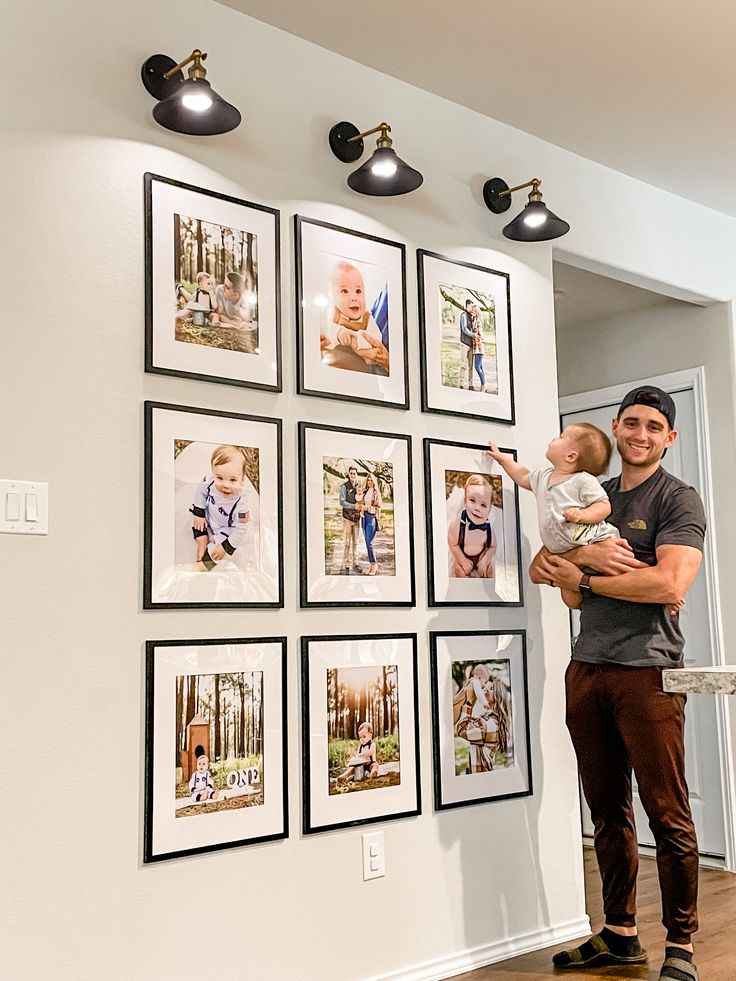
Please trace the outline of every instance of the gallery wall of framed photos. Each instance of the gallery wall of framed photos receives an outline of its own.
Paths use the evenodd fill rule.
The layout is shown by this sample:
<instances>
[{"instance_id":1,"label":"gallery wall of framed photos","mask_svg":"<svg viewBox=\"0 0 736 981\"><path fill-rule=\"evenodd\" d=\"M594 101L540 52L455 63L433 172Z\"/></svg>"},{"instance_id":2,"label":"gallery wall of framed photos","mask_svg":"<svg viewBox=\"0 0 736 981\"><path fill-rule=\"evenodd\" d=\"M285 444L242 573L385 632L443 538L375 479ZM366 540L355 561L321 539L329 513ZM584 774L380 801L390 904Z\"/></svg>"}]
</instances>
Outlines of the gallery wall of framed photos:
<instances>
[{"instance_id":1,"label":"gallery wall of framed photos","mask_svg":"<svg viewBox=\"0 0 736 981\"><path fill-rule=\"evenodd\" d=\"M146 373L210 382L208 407L147 400L144 407L144 531L143 606L147 611L208 610L274 611L289 634L275 640L249 633L241 639L148 642L144 862L288 837L287 790L273 806L273 787L289 787L288 715L289 644L301 643L301 783L303 832L309 834L421 815L421 750L433 759L436 810L532 794L525 629L453 630L458 611L475 618L499 608L523 609L522 537L518 487L486 451L489 441L508 443L516 418L513 356L512 277L498 253L492 267L416 248L416 287L407 283L407 243L370 233L357 215L353 228L303 214L293 215L291 242L283 248L278 208L148 173L144 174L146 285ZM421 677L434 710L432 753L418 726ZM329 610L335 627L321 636L307 635L309 609ZM283 277L293 276L295 317L281 321ZM394 608L390 632L375 632L380 620L367 609ZM215 407L237 386L242 413ZM421 496L411 477L422 435ZM299 561L289 567L284 538L290 531ZM431 623L449 630L425 632L430 608L443 611ZM176 766L164 765L173 726ZM346 633L343 609L353 608L352 627L366 633ZM453 440L436 438L448 424L441 416L452 417ZM296 585L299 609L286 612Z\"/></svg>"},{"instance_id":2,"label":"gallery wall of framed photos","mask_svg":"<svg viewBox=\"0 0 736 981\"><path fill-rule=\"evenodd\" d=\"M492 438L515 424L511 274L418 248L416 297L408 296L405 243L304 215L294 214L292 248L281 249L279 209L148 173L144 175L146 283L146 373L202 380L217 385L242 388L242 404L254 410L269 392L270 415L152 401L144 403L144 606L145 610L285 609L284 526L295 525L299 562L289 570L297 581L300 610L355 608L355 626L375 627L367 608L397 607L391 633L302 635L302 791L305 834L421 814L418 648L422 605L449 610L523 606L519 496L517 487L479 443L432 438L438 414L456 417L456 434ZM288 836L286 798L268 819L273 787L288 787L286 675L288 638L272 641L254 635L231 641L148 642L145 862ZM438 809L532 793L525 631L509 627L509 632L451 631L452 644L433 633L429 692L433 708L435 805ZM282 341L281 255L292 253L296 318L286 344ZM423 522L413 519L417 505L412 477L417 419L423 437ZM283 430L297 410L296 468L283 461ZM173 724L176 728L174 773L161 763ZM425 589L417 591L417 559L422 534L426 553ZM281 651L276 694L267 655L268 645ZM448 753L453 769L462 790L442 789ZM410 379L421 378L421 406L412 414ZM499 651L521 645L512 662L485 650L493 640ZM282 732L278 751L267 747L266 731ZM295 378L281 366L282 351L291 351ZM178 656L179 670L164 684L159 677ZM390 412L400 431L382 429ZM308 622L302 611L289 626ZM327 408L335 421L319 422Z\"/></svg>"}]
</instances>

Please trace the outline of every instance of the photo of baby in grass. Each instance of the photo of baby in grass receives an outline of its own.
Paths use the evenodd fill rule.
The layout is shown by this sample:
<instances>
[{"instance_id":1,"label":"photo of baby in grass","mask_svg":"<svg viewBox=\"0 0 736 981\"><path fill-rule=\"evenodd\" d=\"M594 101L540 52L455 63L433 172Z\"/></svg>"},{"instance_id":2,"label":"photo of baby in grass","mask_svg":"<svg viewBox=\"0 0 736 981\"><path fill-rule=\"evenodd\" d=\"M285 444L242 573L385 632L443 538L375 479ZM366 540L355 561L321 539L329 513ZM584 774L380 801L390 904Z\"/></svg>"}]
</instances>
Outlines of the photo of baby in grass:
<instances>
[{"instance_id":1,"label":"photo of baby in grass","mask_svg":"<svg viewBox=\"0 0 736 981\"><path fill-rule=\"evenodd\" d=\"M372 665L355 667L331 668L327 670L327 718L329 793L333 795L396 786L401 784L399 739L398 665Z\"/></svg>"},{"instance_id":2,"label":"photo of baby in grass","mask_svg":"<svg viewBox=\"0 0 736 981\"><path fill-rule=\"evenodd\" d=\"M453 661L451 665L453 701L453 723L456 777L513 767L514 763L510 663L508 659L491 659L486 661Z\"/></svg>"},{"instance_id":3,"label":"photo of baby in grass","mask_svg":"<svg viewBox=\"0 0 736 981\"><path fill-rule=\"evenodd\" d=\"M250 354L259 353L257 236L252 232L224 226L182 214L173 213L174 271L174 328L176 341Z\"/></svg>"},{"instance_id":4,"label":"photo of baby in grass","mask_svg":"<svg viewBox=\"0 0 736 981\"><path fill-rule=\"evenodd\" d=\"M263 671L245 672L176 676L175 688L175 759L177 763L175 775L175 815L177 819L219 811L264 805L264 764Z\"/></svg>"}]
</instances>

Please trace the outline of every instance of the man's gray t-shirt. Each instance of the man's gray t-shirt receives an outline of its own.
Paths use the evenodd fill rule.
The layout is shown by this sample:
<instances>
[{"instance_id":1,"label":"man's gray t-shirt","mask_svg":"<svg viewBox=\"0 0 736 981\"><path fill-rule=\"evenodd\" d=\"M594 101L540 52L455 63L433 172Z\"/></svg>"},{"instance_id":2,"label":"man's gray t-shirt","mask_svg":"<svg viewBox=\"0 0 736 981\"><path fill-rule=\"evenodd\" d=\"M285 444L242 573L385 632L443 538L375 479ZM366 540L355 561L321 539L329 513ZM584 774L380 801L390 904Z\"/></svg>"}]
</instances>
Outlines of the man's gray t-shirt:
<instances>
[{"instance_id":1,"label":"man's gray t-shirt","mask_svg":"<svg viewBox=\"0 0 736 981\"><path fill-rule=\"evenodd\" d=\"M581 630L573 651L573 659L577 661L649 667L653 666L676 667L681 665L684 642L677 615L672 616L663 604L637 603L609 598L592 593L584 595L581 607ZM609 520L632 547L636 558L651 566L656 565L656 547L668 544L691 546L702 551L705 532L705 517L702 503L697 491L659 467L644 483L626 493L619 490L620 477L602 483L613 506Z\"/></svg>"}]
</instances>

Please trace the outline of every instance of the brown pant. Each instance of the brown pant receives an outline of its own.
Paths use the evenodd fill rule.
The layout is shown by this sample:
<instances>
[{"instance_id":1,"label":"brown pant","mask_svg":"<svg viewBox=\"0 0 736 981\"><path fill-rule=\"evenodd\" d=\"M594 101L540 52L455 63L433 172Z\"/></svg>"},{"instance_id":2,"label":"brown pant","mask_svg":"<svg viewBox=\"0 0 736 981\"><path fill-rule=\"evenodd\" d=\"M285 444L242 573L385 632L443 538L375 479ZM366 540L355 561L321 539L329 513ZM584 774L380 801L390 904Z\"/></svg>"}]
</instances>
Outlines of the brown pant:
<instances>
[{"instance_id":1,"label":"brown pant","mask_svg":"<svg viewBox=\"0 0 736 981\"><path fill-rule=\"evenodd\" d=\"M590 808L595 830L595 846L603 887L603 903L606 922L611 925L635 926L638 849L632 802L632 766L639 792L656 843L657 863L667 941L686 945L697 928L698 849L684 774L684 695L663 692L660 668L592 664L571 661L566 672L567 722L576 754L585 797Z\"/></svg>"}]
</instances>

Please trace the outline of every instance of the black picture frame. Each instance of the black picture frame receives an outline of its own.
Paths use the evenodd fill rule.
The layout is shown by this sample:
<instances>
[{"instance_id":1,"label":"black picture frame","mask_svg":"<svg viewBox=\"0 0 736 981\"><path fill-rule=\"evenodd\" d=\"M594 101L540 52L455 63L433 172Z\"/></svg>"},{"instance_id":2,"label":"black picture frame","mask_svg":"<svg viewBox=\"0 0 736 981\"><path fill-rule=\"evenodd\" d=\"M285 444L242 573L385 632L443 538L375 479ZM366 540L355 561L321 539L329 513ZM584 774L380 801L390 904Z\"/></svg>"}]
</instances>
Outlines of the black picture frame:
<instances>
[{"instance_id":1,"label":"black picture frame","mask_svg":"<svg viewBox=\"0 0 736 981\"><path fill-rule=\"evenodd\" d=\"M300 560L300 607L305 608L365 607L414 607L416 603L416 590L414 548L412 453L412 439L410 435L373 431L368 434L350 428L302 421L298 423L299 515L300 539L298 544ZM361 598L321 599L310 598L311 565L309 556L311 543L309 498L307 482L308 463L307 434L311 430L340 435L350 435L368 442L372 440L400 441L405 444L406 478L406 505L407 533L404 552L406 568L402 578L406 579L408 594L405 598L397 599L384 598L378 599ZM364 587L368 584L375 586L383 577L361 577L345 576L348 580L356 578L365 579ZM333 581L342 577L323 575L321 579ZM397 564L396 533L394 533L394 560ZM322 525L319 532L324 548L324 529ZM396 512L396 496L394 502L394 516ZM329 592L334 596L334 588ZM351 590L348 584L346 592Z\"/></svg>"},{"instance_id":2,"label":"black picture frame","mask_svg":"<svg viewBox=\"0 0 736 981\"><path fill-rule=\"evenodd\" d=\"M294 214L295 270L295 296L297 359L297 394L395 408L405 411L409 409L409 375L406 276L406 246L402 243L372 235L368 233L323 221ZM389 381L382 383L384 392L379 392L379 383L374 375L362 375L357 372L331 368L334 377L325 382L325 388L320 388L305 378L308 372L317 370L308 366L305 354L305 307L304 228L318 229L324 232L349 236L360 243L370 243L398 251L401 296L399 307L401 313L402 325L399 334L401 345L401 364L396 376L400 383L399 397L390 397ZM340 375L345 376L346 385L352 375L355 386L370 378L376 394L339 391L337 384Z\"/></svg>"},{"instance_id":3,"label":"black picture frame","mask_svg":"<svg viewBox=\"0 0 736 981\"><path fill-rule=\"evenodd\" d=\"M417 633L397 633L393 634L312 635L301 637L302 767L302 832L306 835L418 816L422 813L420 749L418 712L417 645ZM411 646L411 676L410 721L408 727L413 743L413 765L408 768L409 781L406 796L410 806L398 811L376 813L376 805L382 801L373 795L382 793L381 789L358 794L357 798L367 798L365 814L342 815L343 819L315 823L315 808L311 802L315 770L312 761L313 741L321 736L310 710L311 687L310 646L322 643L339 645L361 642L378 644L384 642L409 642ZM398 694L401 703L402 681L400 676ZM400 740L400 748L405 742L405 735ZM334 810L345 810L339 805ZM330 797L327 793L328 809Z\"/></svg>"},{"instance_id":4,"label":"black picture frame","mask_svg":"<svg viewBox=\"0 0 736 981\"><path fill-rule=\"evenodd\" d=\"M277 209L152 173L146 171L144 179L145 305L145 371L149 373L188 378L244 388L275 392L282 392L281 286L281 250L280 213ZM259 216L269 216L274 225L269 231L273 236L273 280L270 284L263 269L265 288L272 292L273 314L272 321L273 345L265 347L261 355L263 363L258 372L251 371L243 376L229 376L206 371L191 370L167 362L169 357L157 352L157 334L154 271L155 231L154 206L154 189L157 185L166 186L245 209ZM234 357L252 357L232 350ZM246 362L240 362L239 368L253 368ZM183 347L201 347L186 344Z\"/></svg>"},{"instance_id":5,"label":"black picture frame","mask_svg":"<svg viewBox=\"0 0 736 981\"><path fill-rule=\"evenodd\" d=\"M286 839L289 835L287 675L288 668L286 636L240 638L179 640L150 640L145 642L145 712L143 850L143 864L155 863L208 852ZM247 646L252 645L269 645L280 649L278 660L281 692L276 702L280 709L280 732L281 752L276 754L280 759L281 779L276 782L282 806L273 809L280 817L280 828L270 831L241 838L221 840L158 851L154 811L155 803L158 757L155 748L158 737L156 707L156 669L157 651L173 648L205 648ZM247 818L248 807L236 812ZM167 827L168 834L175 830ZM160 763L161 767L172 765ZM200 820L203 814L193 819ZM206 830L203 825L200 834Z\"/></svg>"},{"instance_id":6,"label":"black picture frame","mask_svg":"<svg viewBox=\"0 0 736 981\"><path fill-rule=\"evenodd\" d=\"M433 413L500 423L511 425L515 424L515 407L513 365L510 275L506 272L455 259L451 257L423 249L417 249L417 260L420 358L421 404L423 412ZM463 407L463 397L454 395L456 389L438 384L436 378L429 378L429 333L436 334L436 342L441 343L439 330L430 331L427 298L427 275L425 265L426 260L435 260L458 268L459 278L476 277L480 275L499 277L504 287L499 294L505 305L505 329L500 336L496 325L496 353L498 354L498 338L502 338L505 352L499 360L498 374L507 386L507 395L502 396L499 387L499 398L495 402L484 393L483 398L476 399L475 394L468 404L479 406L475 412ZM466 404L469 397L464 396Z\"/></svg>"},{"instance_id":7,"label":"black picture frame","mask_svg":"<svg viewBox=\"0 0 736 981\"><path fill-rule=\"evenodd\" d=\"M432 447L443 447L474 454L483 462L469 472L486 472L490 477L493 464L485 461L487 445L467 443L425 437L423 444L427 549L428 603L429 607L475 607L480 606L523 607L524 603L521 557L521 532L519 516L519 489L504 472L493 475L501 484L505 507L513 503L512 515L503 515L504 546L508 560L502 568L505 572L504 590L499 594L497 584L499 580L494 581L493 596L474 594L480 592L476 585L481 580L467 580L463 585L472 588L473 594L465 598L458 594L461 587L447 576L448 584L445 588L445 598L438 598L441 591L439 584L441 568L436 555L435 517L438 509L435 503L433 488L433 472ZM506 447L502 452L511 453L516 458L517 450ZM507 589L507 595L516 594L514 599L503 598ZM448 539L446 525L443 529L444 540ZM454 595L449 595L451 587Z\"/></svg>"},{"instance_id":8,"label":"black picture frame","mask_svg":"<svg viewBox=\"0 0 736 981\"><path fill-rule=\"evenodd\" d=\"M533 784L529 706L526 630L521 629L461 631L429 631L434 808L438 811L506 800L533 795ZM487 773L463 774L463 779L480 777L479 786L467 784L451 788L447 773L454 769L454 778L458 776L454 744L456 727L452 714L454 690L441 692L441 687L446 681L446 671L442 672L444 681L440 679L438 647L443 638L456 639L462 644L457 653L472 654L475 639L487 639L492 637L519 638L518 650L509 652L517 655L518 664L512 674L511 701L517 705L512 711L511 739L513 748L515 773L511 768L493 768ZM452 746L442 740L442 721L452 724L453 736ZM476 648L479 658L466 658L468 663L499 660L499 658L488 658L483 649ZM523 709L523 720L517 724L519 703ZM506 649L500 651L493 652L502 655ZM495 786L498 790L488 794Z\"/></svg>"},{"instance_id":9,"label":"black picture frame","mask_svg":"<svg viewBox=\"0 0 736 981\"><path fill-rule=\"evenodd\" d=\"M143 610L180 609L217 609L234 608L271 609L282 608L284 603L283 520L282 425L281 419L147 400L144 404L144 459L143 598ZM165 411L244 422L273 428L275 461L274 483L277 501L273 520L278 540L276 561L277 567L275 579L276 587L274 600L213 601L209 600L177 601L158 600L154 598L154 552L156 492L154 475L153 442L154 414L158 411Z\"/></svg>"}]
</instances>

